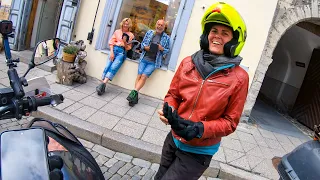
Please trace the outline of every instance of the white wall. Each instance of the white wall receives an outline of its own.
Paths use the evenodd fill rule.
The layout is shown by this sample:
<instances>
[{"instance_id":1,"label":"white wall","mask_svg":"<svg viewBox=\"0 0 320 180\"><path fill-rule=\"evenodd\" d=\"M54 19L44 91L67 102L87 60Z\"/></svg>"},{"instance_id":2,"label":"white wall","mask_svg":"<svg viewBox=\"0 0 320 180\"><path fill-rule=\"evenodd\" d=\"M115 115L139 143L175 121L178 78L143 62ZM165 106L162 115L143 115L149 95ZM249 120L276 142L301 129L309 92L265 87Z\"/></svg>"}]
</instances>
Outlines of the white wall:
<instances>
[{"instance_id":1,"label":"white wall","mask_svg":"<svg viewBox=\"0 0 320 180\"><path fill-rule=\"evenodd\" d=\"M248 35L247 41L241 54L243 57L242 65L249 67L250 83L252 80L262 53L271 24L275 9L277 4L277 0L254 0L256 1L246 0L239 1L225 0L225 2L229 3L235 7L242 15L247 25ZM201 34L201 27L200 23L202 16L206 9L201 8L204 6L207 8L212 4L218 2L217 0L195 0L195 4L192 11L191 17L189 21L188 26L180 52L174 52L179 53L178 66L183 58L192 54L199 49L199 38ZM94 49L101 19L106 1L101 1L96 21L95 28L96 29L92 45L90 45L86 42L88 55L87 59L88 63L87 68L87 74L100 79L108 55L95 50ZM156 70L141 91L144 94L159 98L163 98L167 91L174 73L175 72L170 71ZM76 39L81 39L85 40L89 31L91 30L91 26L87 25L92 23L94 16L98 0L82 0L79 15L75 29ZM132 90L137 73L138 64L127 60L122 66L112 83L128 89Z\"/></svg>"},{"instance_id":2,"label":"white wall","mask_svg":"<svg viewBox=\"0 0 320 180\"><path fill-rule=\"evenodd\" d=\"M273 57L273 61L268 70L265 78L260 92L266 96L271 100L278 105L278 107L285 111L293 107L297 96L304 79L312 53L314 48L320 47L320 37L304 29L297 26L294 26L286 32L280 40L274 52ZM300 62L305 63L305 68L296 66L296 61Z\"/></svg>"}]
</instances>

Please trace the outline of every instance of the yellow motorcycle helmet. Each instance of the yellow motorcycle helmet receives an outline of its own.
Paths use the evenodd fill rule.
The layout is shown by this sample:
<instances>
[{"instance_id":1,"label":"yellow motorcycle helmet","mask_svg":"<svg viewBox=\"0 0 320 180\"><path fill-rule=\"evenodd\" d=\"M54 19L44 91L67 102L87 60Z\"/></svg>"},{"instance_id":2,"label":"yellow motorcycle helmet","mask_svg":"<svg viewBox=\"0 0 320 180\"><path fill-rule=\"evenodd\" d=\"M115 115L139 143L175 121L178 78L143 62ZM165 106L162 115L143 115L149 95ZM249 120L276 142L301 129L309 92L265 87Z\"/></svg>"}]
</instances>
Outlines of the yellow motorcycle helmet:
<instances>
[{"instance_id":1,"label":"yellow motorcycle helmet","mask_svg":"<svg viewBox=\"0 0 320 180\"><path fill-rule=\"evenodd\" d=\"M205 51L209 51L208 35L211 29L214 24L222 24L231 27L233 31L233 39L224 45L224 53L226 56L233 57L238 56L241 51L245 43L247 35L247 29L244 21L241 16L236 9L229 5L223 2L218 2L209 7L204 14L201 22L202 30L202 34L200 40L200 47Z\"/></svg>"}]
</instances>

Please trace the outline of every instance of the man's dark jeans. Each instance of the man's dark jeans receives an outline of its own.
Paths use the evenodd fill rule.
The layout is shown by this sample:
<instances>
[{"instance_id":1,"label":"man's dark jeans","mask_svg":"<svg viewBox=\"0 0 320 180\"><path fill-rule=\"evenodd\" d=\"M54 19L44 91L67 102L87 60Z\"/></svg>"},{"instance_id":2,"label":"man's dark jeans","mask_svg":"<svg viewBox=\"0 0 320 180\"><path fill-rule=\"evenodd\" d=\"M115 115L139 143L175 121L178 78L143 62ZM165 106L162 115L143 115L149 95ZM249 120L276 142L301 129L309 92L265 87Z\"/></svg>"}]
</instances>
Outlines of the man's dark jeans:
<instances>
[{"instance_id":1,"label":"man's dark jeans","mask_svg":"<svg viewBox=\"0 0 320 180\"><path fill-rule=\"evenodd\" d=\"M177 148L173 140L172 134L170 131L164 142L161 159L160 166L156 175L154 179L157 180L196 180L200 178L203 173L209 166L210 162L212 158L212 155L204 155L191 153L182 151Z\"/></svg>"}]
</instances>

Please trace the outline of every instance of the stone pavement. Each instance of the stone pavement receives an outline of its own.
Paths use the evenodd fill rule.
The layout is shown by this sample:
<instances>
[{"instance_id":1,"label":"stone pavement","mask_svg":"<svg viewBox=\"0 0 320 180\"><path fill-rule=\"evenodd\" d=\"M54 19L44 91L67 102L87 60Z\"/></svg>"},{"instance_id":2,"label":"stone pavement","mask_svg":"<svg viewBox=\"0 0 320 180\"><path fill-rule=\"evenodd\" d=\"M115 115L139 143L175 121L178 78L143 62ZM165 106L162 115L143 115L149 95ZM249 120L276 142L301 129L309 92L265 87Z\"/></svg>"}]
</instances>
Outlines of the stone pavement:
<instances>
[{"instance_id":1,"label":"stone pavement","mask_svg":"<svg viewBox=\"0 0 320 180\"><path fill-rule=\"evenodd\" d=\"M153 179L158 169L159 165L158 163L154 163L128 155L120 152L116 152L101 146L85 140L79 138L80 141L87 149L93 156L100 167L104 175L105 179L120 180L126 180L130 179L135 180L141 180L139 179L146 180ZM11 130L23 128L33 117L25 117L20 120L12 119L0 120L0 132L7 130ZM202 176L200 179L203 180L218 180L218 178L214 178Z\"/></svg>"},{"instance_id":2,"label":"stone pavement","mask_svg":"<svg viewBox=\"0 0 320 180\"><path fill-rule=\"evenodd\" d=\"M136 157L158 163L160 158L162 144L167 134L170 130L170 126L165 125L159 120L156 110L162 107L162 100L140 95L139 104L133 107L128 106L126 98L130 91L113 85L107 85L107 92L102 96L97 96L95 92L95 87L99 84L99 80L89 77L86 84L76 84L72 86L66 86L55 83L56 74L35 68L28 74L27 78L43 76L47 79L54 93L62 93L65 98L65 102L55 107L45 107L39 108L40 115L54 121L58 121L71 129L77 136L116 151L120 151ZM279 177L271 162L271 158L275 156L282 156L292 150L306 140L269 131L248 124L240 123L236 131L232 134L222 139L221 147L216 155L213 156L213 160L207 173L212 177L218 177L224 179L264 179L263 177L270 179L278 179ZM10 86L6 73L6 67L4 64L4 57L0 57L0 86ZM24 73L28 65L20 63L18 69L18 73Z\"/></svg>"},{"instance_id":3,"label":"stone pavement","mask_svg":"<svg viewBox=\"0 0 320 180\"><path fill-rule=\"evenodd\" d=\"M96 160L104 174L105 179L120 180L118 179L125 180L131 179L134 180L140 180L138 179L146 180L153 179L159 167L159 163L154 163L138 158L136 158L130 155L119 152L116 152L101 146L85 140L79 139L82 143L91 153ZM220 180L216 178L202 176L199 180Z\"/></svg>"}]
</instances>

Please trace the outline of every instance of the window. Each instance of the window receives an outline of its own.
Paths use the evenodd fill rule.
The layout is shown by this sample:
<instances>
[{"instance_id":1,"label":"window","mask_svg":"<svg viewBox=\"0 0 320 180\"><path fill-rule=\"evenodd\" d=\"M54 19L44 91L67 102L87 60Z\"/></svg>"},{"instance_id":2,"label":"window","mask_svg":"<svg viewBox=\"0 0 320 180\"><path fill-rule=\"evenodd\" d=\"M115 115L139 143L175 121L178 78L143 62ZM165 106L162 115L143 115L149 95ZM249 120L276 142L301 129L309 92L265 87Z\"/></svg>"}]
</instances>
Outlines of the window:
<instances>
[{"instance_id":1,"label":"window","mask_svg":"<svg viewBox=\"0 0 320 180\"><path fill-rule=\"evenodd\" d=\"M165 19L166 23L168 24L167 28L165 32L170 36L171 35L174 24L178 11L179 5L182 0L169 1L171 0L123 0L118 17L116 23L118 29L120 21L126 17L130 17L133 23L132 31L135 36L135 39L141 42L146 32L151 29L155 28L156 21L159 19Z\"/></svg>"},{"instance_id":2,"label":"window","mask_svg":"<svg viewBox=\"0 0 320 180\"><path fill-rule=\"evenodd\" d=\"M170 52L163 61L164 68L166 69L175 70L176 63L179 53L170 54L172 51L176 52L180 52L180 49L186 28L191 12L194 0L118 0L108 0L106 3L99 33L96 49L104 51L109 51L108 42L115 30L119 28L119 24L121 20L127 17L130 17L133 23L132 32L135 36L135 40L141 42L146 32L150 29L155 29L155 25L158 19L163 19L166 21L167 27L165 31L170 37ZM137 49L133 48L138 54L140 46L136 46ZM137 57L129 56L133 60L137 60Z\"/></svg>"},{"instance_id":3,"label":"window","mask_svg":"<svg viewBox=\"0 0 320 180\"><path fill-rule=\"evenodd\" d=\"M9 18L10 11L11 7L11 0L9 0L2 2L0 0L0 20L8 20Z\"/></svg>"}]
</instances>

